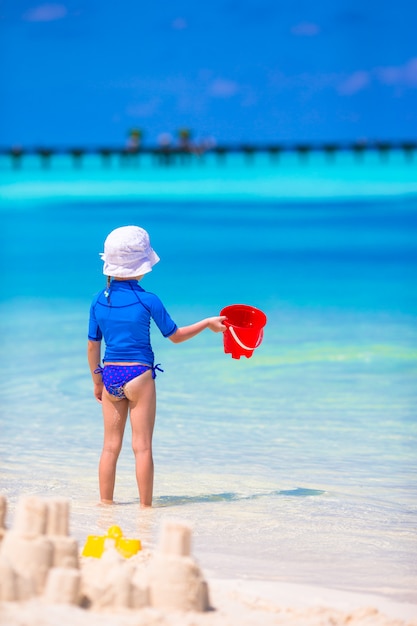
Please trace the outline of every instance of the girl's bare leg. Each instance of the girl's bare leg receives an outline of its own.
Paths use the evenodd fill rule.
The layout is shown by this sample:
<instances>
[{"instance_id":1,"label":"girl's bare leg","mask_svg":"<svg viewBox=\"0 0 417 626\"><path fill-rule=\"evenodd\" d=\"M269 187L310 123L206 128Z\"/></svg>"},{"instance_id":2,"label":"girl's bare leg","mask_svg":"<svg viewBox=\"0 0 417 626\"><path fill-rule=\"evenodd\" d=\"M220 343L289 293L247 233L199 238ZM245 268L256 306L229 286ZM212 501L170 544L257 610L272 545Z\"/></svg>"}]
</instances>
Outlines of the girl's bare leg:
<instances>
[{"instance_id":1,"label":"girl's bare leg","mask_svg":"<svg viewBox=\"0 0 417 626\"><path fill-rule=\"evenodd\" d=\"M132 430L132 445L135 456L136 470L136 478L138 486L141 507L152 507L154 468L152 450L152 440L155 421L156 405L156 398L155 383L152 377L152 372L149 370L140 376L128 382L123 389L129 401L130 415Z\"/></svg>"},{"instance_id":2,"label":"girl's bare leg","mask_svg":"<svg viewBox=\"0 0 417 626\"><path fill-rule=\"evenodd\" d=\"M129 404L127 399L119 400L111 396L104 388L102 398L102 407L104 423L104 439L102 452L99 465L99 477L100 497L102 502L107 503L112 503L115 483L117 461L121 450L124 432L128 411Z\"/></svg>"}]
</instances>

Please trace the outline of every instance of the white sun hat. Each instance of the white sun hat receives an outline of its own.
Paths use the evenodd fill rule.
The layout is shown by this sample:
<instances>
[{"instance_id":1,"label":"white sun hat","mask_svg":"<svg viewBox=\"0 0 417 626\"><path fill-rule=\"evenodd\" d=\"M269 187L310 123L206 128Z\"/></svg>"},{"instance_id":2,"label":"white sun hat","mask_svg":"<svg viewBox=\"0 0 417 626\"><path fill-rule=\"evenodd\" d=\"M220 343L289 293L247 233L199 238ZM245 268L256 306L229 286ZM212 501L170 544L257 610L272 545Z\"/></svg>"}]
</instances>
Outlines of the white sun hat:
<instances>
[{"instance_id":1,"label":"white sun hat","mask_svg":"<svg viewBox=\"0 0 417 626\"><path fill-rule=\"evenodd\" d=\"M153 266L160 260L158 255L155 253L150 244L150 239L147 231L137 226L124 226L114 230L107 236L104 246L104 252L99 254L104 262L103 274L107 276L122 278L127 278L141 275L151 272Z\"/></svg>"}]
</instances>

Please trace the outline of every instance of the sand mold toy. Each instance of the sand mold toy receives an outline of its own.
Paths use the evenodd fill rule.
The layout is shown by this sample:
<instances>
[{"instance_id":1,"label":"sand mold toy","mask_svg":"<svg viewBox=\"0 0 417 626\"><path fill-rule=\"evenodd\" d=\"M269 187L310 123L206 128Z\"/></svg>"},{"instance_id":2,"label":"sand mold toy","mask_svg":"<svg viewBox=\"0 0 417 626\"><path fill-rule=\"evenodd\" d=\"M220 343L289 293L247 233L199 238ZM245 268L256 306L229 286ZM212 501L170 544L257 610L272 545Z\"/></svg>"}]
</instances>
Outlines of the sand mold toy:
<instances>
[{"instance_id":1,"label":"sand mold toy","mask_svg":"<svg viewBox=\"0 0 417 626\"><path fill-rule=\"evenodd\" d=\"M121 529L119 526L114 525L108 529L107 534L102 536L90 535L88 536L82 552L80 556L89 557L100 558L107 547L114 547L123 557L128 558L138 553L142 548L140 540L138 539L125 538Z\"/></svg>"}]
</instances>

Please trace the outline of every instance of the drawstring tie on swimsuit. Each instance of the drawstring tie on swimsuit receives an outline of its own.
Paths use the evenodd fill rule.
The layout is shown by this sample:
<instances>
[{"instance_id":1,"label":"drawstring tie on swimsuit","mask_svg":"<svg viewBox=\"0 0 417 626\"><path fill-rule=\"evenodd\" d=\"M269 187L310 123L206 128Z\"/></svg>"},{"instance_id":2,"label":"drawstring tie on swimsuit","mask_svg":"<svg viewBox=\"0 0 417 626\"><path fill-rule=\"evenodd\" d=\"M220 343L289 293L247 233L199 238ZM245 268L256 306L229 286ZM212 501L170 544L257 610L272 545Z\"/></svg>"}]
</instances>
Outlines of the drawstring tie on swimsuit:
<instances>
[{"instance_id":1,"label":"drawstring tie on swimsuit","mask_svg":"<svg viewBox=\"0 0 417 626\"><path fill-rule=\"evenodd\" d=\"M156 365L152 367L152 376L154 380L156 377L156 370L161 371L159 372L164 372L164 370L159 367L162 364L156 364Z\"/></svg>"}]
</instances>

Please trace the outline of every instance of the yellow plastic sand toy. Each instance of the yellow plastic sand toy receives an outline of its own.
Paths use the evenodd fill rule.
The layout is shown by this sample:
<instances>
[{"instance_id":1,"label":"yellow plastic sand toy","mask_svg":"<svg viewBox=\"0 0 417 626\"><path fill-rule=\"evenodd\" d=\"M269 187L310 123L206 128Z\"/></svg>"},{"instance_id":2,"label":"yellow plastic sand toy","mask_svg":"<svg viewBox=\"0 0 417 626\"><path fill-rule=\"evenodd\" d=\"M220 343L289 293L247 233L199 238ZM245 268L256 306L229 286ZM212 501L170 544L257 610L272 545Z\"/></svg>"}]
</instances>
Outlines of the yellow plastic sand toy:
<instances>
[{"instance_id":1,"label":"yellow plastic sand toy","mask_svg":"<svg viewBox=\"0 0 417 626\"><path fill-rule=\"evenodd\" d=\"M116 549L123 557L128 558L138 553L142 547L139 539L132 539L124 538L121 528L115 525L109 528L106 535L102 536L89 535L87 539L81 554L82 556L100 558L104 552L107 542L113 542L113 544Z\"/></svg>"}]
</instances>

